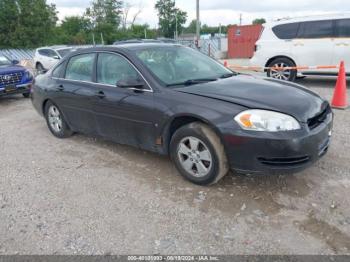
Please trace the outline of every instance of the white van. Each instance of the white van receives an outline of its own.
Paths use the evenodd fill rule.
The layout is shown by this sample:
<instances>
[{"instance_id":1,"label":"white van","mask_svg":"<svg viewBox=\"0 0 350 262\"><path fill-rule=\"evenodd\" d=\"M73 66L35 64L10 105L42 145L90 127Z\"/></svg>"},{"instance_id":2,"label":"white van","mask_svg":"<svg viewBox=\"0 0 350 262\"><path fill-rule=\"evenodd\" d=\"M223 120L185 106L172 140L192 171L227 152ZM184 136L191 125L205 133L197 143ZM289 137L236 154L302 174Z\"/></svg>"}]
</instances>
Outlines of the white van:
<instances>
[{"instance_id":1,"label":"white van","mask_svg":"<svg viewBox=\"0 0 350 262\"><path fill-rule=\"evenodd\" d=\"M265 24L260 38L256 44L256 50L254 56L250 62L252 66L271 67L315 66L339 65L340 61L344 61L346 65L347 73L350 73L350 13L345 14L321 16L313 16L300 18L286 19L279 20L275 22ZM310 69L297 72L297 70L285 70L281 71L275 70L265 70L268 76L279 79L293 81L299 76L301 77L311 75L337 75L338 69L324 69L320 70Z\"/></svg>"}]
</instances>

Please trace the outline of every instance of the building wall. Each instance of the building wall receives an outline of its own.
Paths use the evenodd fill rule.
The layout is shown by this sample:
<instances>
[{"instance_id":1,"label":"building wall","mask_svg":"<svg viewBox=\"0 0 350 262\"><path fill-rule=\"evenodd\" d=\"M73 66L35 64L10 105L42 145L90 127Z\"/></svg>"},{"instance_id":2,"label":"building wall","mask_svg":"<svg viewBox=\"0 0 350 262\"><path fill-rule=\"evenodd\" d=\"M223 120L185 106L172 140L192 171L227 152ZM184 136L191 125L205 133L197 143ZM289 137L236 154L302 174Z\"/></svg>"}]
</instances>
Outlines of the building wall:
<instances>
[{"instance_id":1,"label":"building wall","mask_svg":"<svg viewBox=\"0 0 350 262\"><path fill-rule=\"evenodd\" d=\"M229 27L228 32L228 58L251 58L254 54L255 46L256 42L259 38L263 28L262 25L246 25L242 26L233 26Z\"/></svg>"}]
</instances>

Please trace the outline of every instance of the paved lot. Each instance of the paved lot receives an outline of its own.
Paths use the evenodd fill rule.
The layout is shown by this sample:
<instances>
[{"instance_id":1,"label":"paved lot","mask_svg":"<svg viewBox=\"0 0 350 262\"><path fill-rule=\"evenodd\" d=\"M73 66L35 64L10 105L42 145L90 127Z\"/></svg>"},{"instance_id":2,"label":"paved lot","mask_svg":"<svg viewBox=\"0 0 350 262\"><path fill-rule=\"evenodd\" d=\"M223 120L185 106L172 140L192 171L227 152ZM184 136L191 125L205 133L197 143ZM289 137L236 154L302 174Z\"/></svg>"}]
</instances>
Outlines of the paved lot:
<instances>
[{"instance_id":1,"label":"paved lot","mask_svg":"<svg viewBox=\"0 0 350 262\"><path fill-rule=\"evenodd\" d=\"M350 254L350 111L336 111L333 142L329 153L313 167L297 175L281 176L247 176L230 174L217 185L210 187L200 187L183 180L167 158L128 147L80 135L64 140L58 140L50 134L43 119L33 110L30 102L17 95L10 98L0 98L0 254L128 254L132 253L165 254ZM299 81L329 99L334 85L334 80L307 79Z\"/></svg>"}]
</instances>

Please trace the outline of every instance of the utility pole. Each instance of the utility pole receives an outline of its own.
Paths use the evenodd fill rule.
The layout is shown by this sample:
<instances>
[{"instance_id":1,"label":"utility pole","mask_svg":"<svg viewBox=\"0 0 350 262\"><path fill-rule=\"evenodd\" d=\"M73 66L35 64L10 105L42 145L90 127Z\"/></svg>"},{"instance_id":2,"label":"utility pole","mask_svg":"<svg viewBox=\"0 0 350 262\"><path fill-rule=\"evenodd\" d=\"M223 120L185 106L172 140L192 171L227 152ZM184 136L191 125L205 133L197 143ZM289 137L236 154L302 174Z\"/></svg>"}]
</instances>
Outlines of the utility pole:
<instances>
[{"instance_id":1,"label":"utility pole","mask_svg":"<svg viewBox=\"0 0 350 262\"><path fill-rule=\"evenodd\" d=\"M199 0L196 0L196 39L199 46L200 34L200 13Z\"/></svg>"},{"instance_id":2,"label":"utility pole","mask_svg":"<svg viewBox=\"0 0 350 262\"><path fill-rule=\"evenodd\" d=\"M242 25L242 14L240 14L240 25Z\"/></svg>"},{"instance_id":3,"label":"utility pole","mask_svg":"<svg viewBox=\"0 0 350 262\"><path fill-rule=\"evenodd\" d=\"M178 38L178 20L177 13L176 4L176 0L174 0L175 12L175 20L176 24L175 29L175 40L179 39Z\"/></svg>"},{"instance_id":4,"label":"utility pole","mask_svg":"<svg viewBox=\"0 0 350 262\"><path fill-rule=\"evenodd\" d=\"M101 33L101 41L102 45L104 45L104 41L102 31Z\"/></svg>"}]
</instances>

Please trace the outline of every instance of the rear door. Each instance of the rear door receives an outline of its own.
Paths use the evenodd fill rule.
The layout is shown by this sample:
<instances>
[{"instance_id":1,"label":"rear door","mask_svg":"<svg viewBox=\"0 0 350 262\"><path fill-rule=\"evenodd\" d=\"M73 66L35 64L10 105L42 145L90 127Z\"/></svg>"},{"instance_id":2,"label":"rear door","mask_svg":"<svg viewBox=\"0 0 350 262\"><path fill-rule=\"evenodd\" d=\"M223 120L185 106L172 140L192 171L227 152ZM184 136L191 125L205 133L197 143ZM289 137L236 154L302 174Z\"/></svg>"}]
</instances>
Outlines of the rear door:
<instances>
[{"instance_id":1,"label":"rear door","mask_svg":"<svg viewBox=\"0 0 350 262\"><path fill-rule=\"evenodd\" d=\"M334 40L334 49L333 64L335 65L339 65L341 61L344 61L346 66L347 72L350 72L350 19L343 19L339 20L336 20L335 23L336 32L336 36Z\"/></svg>"},{"instance_id":2,"label":"rear door","mask_svg":"<svg viewBox=\"0 0 350 262\"><path fill-rule=\"evenodd\" d=\"M331 65L333 61L334 47L333 36L334 38L334 24L332 20L325 20L321 21L312 21L304 22L300 23L299 31L296 39L293 40L293 46L292 44L293 52L297 60L298 66L316 66ZM322 70L306 70L305 73L307 72L311 73L316 72L320 73ZM327 69L322 72L330 71Z\"/></svg>"},{"instance_id":3,"label":"rear door","mask_svg":"<svg viewBox=\"0 0 350 262\"><path fill-rule=\"evenodd\" d=\"M73 129L74 131L78 131L89 134L96 134L96 124L92 108L92 104L96 96L96 90L95 83L93 83L94 77L94 66L96 54L94 53L88 53L74 56L68 61L63 78L56 79L56 86L55 88L57 92L55 100L63 112L69 124Z\"/></svg>"}]
</instances>

